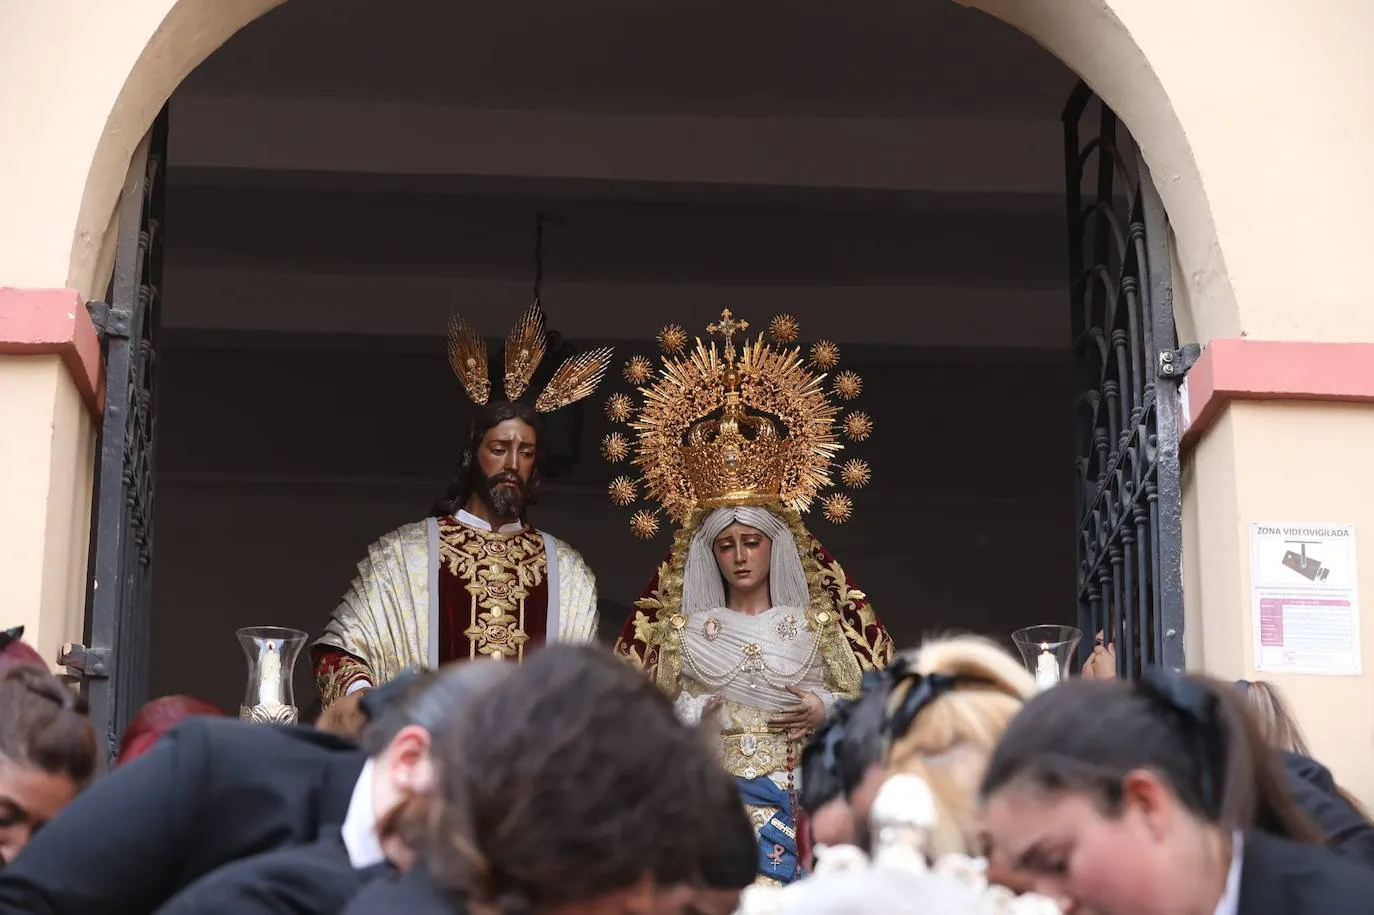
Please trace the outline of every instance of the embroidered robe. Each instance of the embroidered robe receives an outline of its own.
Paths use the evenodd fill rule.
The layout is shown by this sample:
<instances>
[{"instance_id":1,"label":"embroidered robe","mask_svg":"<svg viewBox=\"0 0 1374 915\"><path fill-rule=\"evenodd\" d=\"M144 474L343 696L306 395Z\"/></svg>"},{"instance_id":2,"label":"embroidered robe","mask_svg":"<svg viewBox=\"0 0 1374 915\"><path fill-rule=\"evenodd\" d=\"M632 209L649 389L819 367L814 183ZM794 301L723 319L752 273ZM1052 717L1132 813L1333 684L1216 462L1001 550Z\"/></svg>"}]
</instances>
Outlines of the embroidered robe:
<instances>
[{"instance_id":1,"label":"embroidered robe","mask_svg":"<svg viewBox=\"0 0 1374 915\"><path fill-rule=\"evenodd\" d=\"M372 543L347 593L333 612L323 635L311 646L314 669L324 706L358 686L385 683L409 667L431 668L451 660L482 657L522 660L526 652L549 640L577 643L593 642L597 627L596 580L578 551L549 534L523 527L492 531L456 518L432 518L397 529Z\"/></svg>"}]
</instances>

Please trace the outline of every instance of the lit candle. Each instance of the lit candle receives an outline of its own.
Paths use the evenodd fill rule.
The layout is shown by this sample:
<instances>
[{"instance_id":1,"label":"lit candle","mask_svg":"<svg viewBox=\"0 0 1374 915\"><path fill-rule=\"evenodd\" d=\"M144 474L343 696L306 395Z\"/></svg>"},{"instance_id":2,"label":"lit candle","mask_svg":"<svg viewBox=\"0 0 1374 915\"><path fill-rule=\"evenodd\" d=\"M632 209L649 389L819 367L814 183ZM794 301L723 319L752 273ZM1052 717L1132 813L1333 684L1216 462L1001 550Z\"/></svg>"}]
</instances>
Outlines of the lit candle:
<instances>
[{"instance_id":1,"label":"lit candle","mask_svg":"<svg viewBox=\"0 0 1374 915\"><path fill-rule=\"evenodd\" d=\"M275 643L270 640L265 640L260 656L260 665L258 686L259 696L259 704L270 708L283 705L283 688L281 659Z\"/></svg>"},{"instance_id":2,"label":"lit candle","mask_svg":"<svg viewBox=\"0 0 1374 915\"><path fill-rule=\"evenodd\" d=\"M1035 677L1038 688L1045 689L1056 686L1060 679L1060 673L1057 662L1052 652L1050 652L1048 643L1041 643L1041 653L1037 659Z\"/></svg>"}]
</instances>

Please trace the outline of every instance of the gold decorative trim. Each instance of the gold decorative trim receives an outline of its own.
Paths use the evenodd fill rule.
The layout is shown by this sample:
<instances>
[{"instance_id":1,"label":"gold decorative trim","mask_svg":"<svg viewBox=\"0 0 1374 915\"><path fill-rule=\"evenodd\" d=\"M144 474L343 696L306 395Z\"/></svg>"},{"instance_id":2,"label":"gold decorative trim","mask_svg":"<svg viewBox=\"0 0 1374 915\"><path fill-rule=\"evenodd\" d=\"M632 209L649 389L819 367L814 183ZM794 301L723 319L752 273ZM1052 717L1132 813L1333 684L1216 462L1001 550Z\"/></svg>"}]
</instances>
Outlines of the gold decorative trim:
<instances>
[{"instance_id":1,"label":"gold decorative trim","mask_svg":"<svg viewBox=\"0 0 1374 915\"><path fill-rule=\"evenodd\" d=\"M517 320L507 335L504 350L504 398L515 402L525 393L545 356L547 343L542 308L536 300ZM612 348L604 347L571 356L558 367L535 401L535 409L542 413L553 412L591 395L603 379L611 361ZM450 365L471 401L479 406L487 404L491 396L487 344L460 314L452 314L448 323L447 346Z\"/></svg>"},{"instance_id":2,"label":"gold decorative trim","mask_svg":"<svg viewBox=\"0 0 1374 915\"><path fill-rule=\"evenodd\" d=\"M461 315L454 314L450 318L448 328L447 350L451 367L472 402L478 405L487 404L491 391L486 343L472 328Z\"/></svg>"},{"instance_id":3,"label":"gold decorative trim","mask_svg":"<svg viewBox=\"0 0 1374 915\"><path fill-rule=\"evenodd\" d=\"M505 367L504 388L506 400L516 400L523 394L545 353L546 338L543 323L543 313L539 303L535 301L517 320L508 334L504 350Z\"/></svg>"},{"instance_id":4,"label":"gold decorative trim","mask_svg":"<svg viewBox=\"0 0 1374 915\"><path fill-rule=\"evenodd\" d=\"M468 626L462 634L469 640L469 657L523 660L525 646L530 637L526 628L526 599L544 581L548 561L542 537L536 532L527 530L506 534L483 531L460 524L440 526L439 550L440 560L449 572L462 582L470 597Z\"/></svg>"}]
</instances>

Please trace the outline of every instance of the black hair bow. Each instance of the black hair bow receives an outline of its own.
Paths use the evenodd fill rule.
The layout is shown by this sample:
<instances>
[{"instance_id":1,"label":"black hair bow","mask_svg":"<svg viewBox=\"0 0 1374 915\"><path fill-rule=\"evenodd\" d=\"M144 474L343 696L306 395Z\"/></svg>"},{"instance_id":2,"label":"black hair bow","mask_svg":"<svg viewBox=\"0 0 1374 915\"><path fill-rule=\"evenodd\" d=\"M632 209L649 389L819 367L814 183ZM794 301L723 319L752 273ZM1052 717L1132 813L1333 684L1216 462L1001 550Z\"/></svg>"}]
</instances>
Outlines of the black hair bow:
<instances>
[{"instance_id":1,"label":"black hair bow","mask_svg":"<svg viewBox=\"0 0 1374 915\"><path fill-rule=\"evenodd\" d=\"M6 630L0 631L0 652L13 643L21 640L24 633L24 626L20 625Z\"/></svg>"},{"instance_id":2,"label":"black hair bow","mask_svg":"<svg viewBox=\"0 0 1374 915\"><path fill-rule=\"evenodd\" d=\"M889 714L885 729L889 741L895 741L907 733L918 715L925 707L942 695L951 691L961 684L973 682L982 682L980 678L954 676L937 673L926 674L912 673L905 678L913 682L899 706Z\"/></svg>"},{"instance_id":3,"label":"black hair bow","mask_svg":"<svg viewBox=\"0 0 1374 915\"><path fill-rule=\"evenodd\" d=\"M1182 724L1188 737L1194 745L1198 761L1201 797L1205 811L1214 816L1219 815L1220 794L1218 773L1223 770L1227 756L1227 738L1220 711L1218 697L1202 683L1162 667L1150 667L1143 671L1137 686L1143 693L1176 717Z\"/></svg>"}]
</instances>

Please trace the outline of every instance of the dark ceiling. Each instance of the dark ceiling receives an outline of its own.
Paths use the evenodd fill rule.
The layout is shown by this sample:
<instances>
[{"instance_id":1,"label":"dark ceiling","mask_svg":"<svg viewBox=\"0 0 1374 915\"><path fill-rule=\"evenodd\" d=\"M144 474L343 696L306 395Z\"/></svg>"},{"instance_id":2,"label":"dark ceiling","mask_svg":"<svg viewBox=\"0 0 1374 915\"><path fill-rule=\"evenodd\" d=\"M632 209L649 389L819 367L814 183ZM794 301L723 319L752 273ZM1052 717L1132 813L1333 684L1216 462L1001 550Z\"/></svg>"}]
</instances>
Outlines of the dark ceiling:
<instances>
[{"instance_id":1,"label":"dark ceiling","mask_svg":"<svg viewBox=\"0 0 1374 915\"><path fill-rule=\"evenodd\" d=\"M1072 74L1024 35L987 16L946 0L692 0L580 0L556 4L541 0L502 0L496 3L436 0L292 0L248 27L188 79L185 90L198 94L362 97L504 109L674 113L749 116L918 117L934 115L1054 117L1075 80Z\"/></svg>"}]
</instances>

